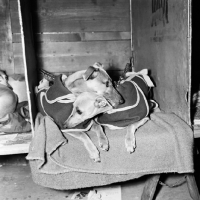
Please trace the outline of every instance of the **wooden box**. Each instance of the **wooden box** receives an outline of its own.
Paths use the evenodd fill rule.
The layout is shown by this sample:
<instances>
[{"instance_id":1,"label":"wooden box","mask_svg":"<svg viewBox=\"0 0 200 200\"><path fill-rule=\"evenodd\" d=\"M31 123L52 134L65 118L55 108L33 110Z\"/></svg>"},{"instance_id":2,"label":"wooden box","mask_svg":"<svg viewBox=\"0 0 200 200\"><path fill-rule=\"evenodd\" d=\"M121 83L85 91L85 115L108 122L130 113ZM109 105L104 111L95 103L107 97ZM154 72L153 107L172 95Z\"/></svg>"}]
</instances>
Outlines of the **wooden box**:
<instances>
[{"instance_id":1,"label":"wooden box","mask_svg":"<svg viewBox=\"0 0 200 200\"><path fill-rule=\"evenodd\" d=\"M0 12L3 17L0 23L4 25L0 27L0 36L2 39L0 43L2 58L0 61L0 69L4 69L9 75L18 74L24 74L26 78L28 100L31 113L31 117L33 128L35 118L37 111L35 101L34 87L38 84L40 78L38 70L43 69L54 74L64 73L70 74L78 70L84 69L96 62L100 62L104 64L105 68L113 79L117 80L119 75L133 55L134 61L134 70L138 71L145 68L149 69L151 76L155 82L154 97L159 104L160 108L166 112L173 112L179 116L191 126L191 11L191 1L187 0L160 1L154 0L136 0L132 1L126 0L59 0L55 1L49 0L2 0L2 6ZM28 146L31 138L30 135L23 150L14 150L9 153L28 152ZM5 153L1 146L0 155ZM19 144L11 144L14 146Z\"/></svg>"}]
</instances>

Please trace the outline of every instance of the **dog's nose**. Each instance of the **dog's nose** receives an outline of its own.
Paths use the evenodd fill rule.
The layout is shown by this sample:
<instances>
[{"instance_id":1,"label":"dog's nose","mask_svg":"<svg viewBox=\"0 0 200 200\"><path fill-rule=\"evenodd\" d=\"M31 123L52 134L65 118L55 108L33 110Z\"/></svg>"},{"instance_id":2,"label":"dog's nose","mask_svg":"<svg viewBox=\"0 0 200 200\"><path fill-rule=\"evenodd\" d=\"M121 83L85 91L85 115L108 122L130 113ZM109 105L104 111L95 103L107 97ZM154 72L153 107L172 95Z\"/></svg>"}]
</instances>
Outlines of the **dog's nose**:
<instances>
[{"instance_id":1,"label":"dog's nose","mask_svg":"<svg viewBox=\"0 0 200 200\"><path fill-rule=\"evenodd\" d=\"M125 102L124 99L120 99L119 102L121 104L123 104Z\"/></svg>"}]
</instances>

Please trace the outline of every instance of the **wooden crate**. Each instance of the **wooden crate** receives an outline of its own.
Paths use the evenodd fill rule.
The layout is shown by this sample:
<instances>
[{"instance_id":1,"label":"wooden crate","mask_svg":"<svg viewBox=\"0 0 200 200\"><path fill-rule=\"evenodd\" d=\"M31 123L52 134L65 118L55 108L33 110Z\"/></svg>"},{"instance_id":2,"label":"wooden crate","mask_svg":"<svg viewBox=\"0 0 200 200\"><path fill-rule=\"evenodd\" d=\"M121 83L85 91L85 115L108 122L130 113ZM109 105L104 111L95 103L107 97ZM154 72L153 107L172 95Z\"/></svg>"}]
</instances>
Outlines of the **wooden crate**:
<instances>
[{"instance_id":1,"label":"wooden crate","mask_svg":"<svg viewBox=\"0 0 200 200\"><path fill-rule=\"evenodd\" d=\"M43 69L55 74L63 73L70 74L78 70L85 69L97 61L103 63L106 69L113 79L116 79L129 61L131 54L131 36L133 36L133 45L135 64L134 66L136 71L146 68L150 70L151 75L156 84L154 91L154 97L159 102L161 109L167 112L173 112L182 118L186 122L191 125L190 109L191 89L191 20L190 16L191 12L191 1L183 0L165 1L161 4L157 4L155 0L136 0L132 1L132 17L133 33L131 34L130 21L130 1L126 0L120 0L116 1L110 0L59 0L55 1L47 0L46 1L40 0L31 1L23 0L2 0L3 4L0 13L3 17L0 21L3 25L0 29L0 36L3 40L0 43L2 58L0 61L0 68L5 69L10 74L25 74L28 90L28 98L30 105L33 126L37 111L35 101L34 88L38 83L39 79L38 74L39 69ZM22 21L22 29L19 22L19 13L21 13ZM20 3L20 10L18 10L18 3Z\"/></svg>"}]
</instances>

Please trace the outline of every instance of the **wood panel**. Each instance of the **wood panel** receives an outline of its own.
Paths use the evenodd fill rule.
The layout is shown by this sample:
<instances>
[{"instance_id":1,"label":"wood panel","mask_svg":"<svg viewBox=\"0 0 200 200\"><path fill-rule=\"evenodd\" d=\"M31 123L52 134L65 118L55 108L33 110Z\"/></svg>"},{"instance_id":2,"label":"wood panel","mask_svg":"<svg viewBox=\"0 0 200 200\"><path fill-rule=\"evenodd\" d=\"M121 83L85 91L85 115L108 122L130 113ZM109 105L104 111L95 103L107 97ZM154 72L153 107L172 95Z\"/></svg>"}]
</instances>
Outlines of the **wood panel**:
<instances>
[{"instance_id":1,"label":"wood panel","mask_svg":"<svg viewBox=\"0 0 200 200\"><path fill-rule=\"evenodd\" d=\"M33 24L34 38L36 42L36 48L38 64L38 68L43 68L51 72L70 72L82 69L92 64L97 61L102 62L106 67L119 70L128 62L130 55L130 36L129 1L123 0L114 1L112 0L94 0L96 1L86 0L82 1L76 0L62 0L54 1L48 0L46 1L38 0L31 2L31 7ZM14 63L16 67L16 70L19 74L23 69L22 53L20 43L21 43L17 5L17 0L10 0L10 8L12 23L14 58Z\"/></svg>"},{"instance_id":2,"label":"wood panel","mask_svg":"<svg viewBox=\"0 0 200 200\"><path fill-rule=\"evenodd\" d=\"M152 10L153 2L154 4L158 1L136 0L133 3L133 14L134 42L136 53L136 61L135 65L137 70L144 68L147 68L151 70L151 74L156 84L156 88L154 90L154 95L162 110L166 112L172 112L176 114L188 123L190 124L190 103L188 99L190 99L189 95L190 91L190 63L191 59L190 48L190 39L191 35L188 31L189 29L190 7L188 6L190 1L183 0L171 1L163 1L162 6L158 5Z\"/></svg>"},{"instance_id":3,"label":"wood panel","mask_svg":"<svg viewBox=\"0 0 200 200\"><path fill-rule=\"evenodd\" d=\"M50 43L52 42L46 43L40 43L36 45L38 49L37 52L38 56L50 57L51 56L56 57L57 55L64 56L81 55L104 54L121 54L123 51L125 55L129 53L130 44L130 40L126 41L101 41L81 42L60 42ZM16 43L14 44L13 45L13 50L16 56L22 53L22 49L21 44Z\"/></svg>"},{"instance_id":4,"label":"wood panel","mask_svg":"<svg viewBox=\"0 0 200 200\"><path fill-rule=\"evenodd\" d=\"M39 19L38 24L35 24L35 29L37 30L36 32L80 32L101 31L110 31L114 30L119 31L129 31L129 18L121 18L93 19L88 19L88 20L83 18L79 20L73 20L73 21L67 18L61 17L53 17L51 18L47 18L49 19L43 18ZM19 33L20 30L18 24L18 20L15 15L12 19L12 27L13 33Z\"/></svg>"},{"instance_id":5,"label":"wood panel","mask_svg":"<svg viewBox=\"0 0 200 200\"><path fill-rule=\"evenodd\" d=\"M14 64L12 46L12 37L11 26L11 22L9 6L9 0L0 0L0 41L0 69L5 70L7 74L13 74L14 72Z\"/></svg>"},{"instance_id":6,"label":"wood panel","mask_svg":"<svg viewBox=\"0 0 200 200\"><path fill-rule=\"evenodd\" d=\"M130 32L114 31L110 32L91 32L73 33L47 33L39 34L41 33L35 34L36 43L37 42L76 42L85 41L83 42L90 41L100 41L105 40L103 41L108 41L117 40L115 41L122 40L130 40L131 36ZM21 43L21 34L17 33L14 33L13 36L13 43Z\"/></svg>"},{"instance_id":7,"label":"wood panel","mask_svg":"<svg viewBox=\"0 0 200 200\"><path fill-rule=\"evenodd\" d=\"M37 53L38 62L39 66L48 71L53 72L60 72L75 71L84 69L91 65L95 62L101 62L105 65L105 69L110 70L110 69L115 70L119 70L124 68L125 64L129 61L130 55L130 40L125 41L102 41L80 42L68 42L42 43L38 45L42 45L38 49ZM15 43L13 47L14 47L14 53L15 57L14 59L15 65L19 66L23 66L22 59L22 49L20 43Z\"/></svg>"},{"instance_id":8,"label":"wood panel","mask_svg":"<svg viewBox=\"0 0 200 200\"><path fill-rule=\"evenodd\" d=\"M95 1L85 0L84 1L72 0L64 1L66 0L53 1L45 1L39 0L32 6L33 12L34 29L39 33L48 32L74 32L97 31L130 31L129 10L129 1L125 1L99 0ZM11 7L12 27L13 33L20 33L19 28L18 17L16 9L16 0L11 0Z\"/></svg>"},{"instance_id":9,"label":"wood panel","mask_svg":"<svg viewBox=\"0 0 200 200\"><path fill-rule=\"evenodd\" d=\"M18 134L18 133L16 134L0 134L0 155L18 154L27 153L29 152L29 147L31 142L32 136L32 134L30 133L22 133Z\"/></svg>"}]
</instances>

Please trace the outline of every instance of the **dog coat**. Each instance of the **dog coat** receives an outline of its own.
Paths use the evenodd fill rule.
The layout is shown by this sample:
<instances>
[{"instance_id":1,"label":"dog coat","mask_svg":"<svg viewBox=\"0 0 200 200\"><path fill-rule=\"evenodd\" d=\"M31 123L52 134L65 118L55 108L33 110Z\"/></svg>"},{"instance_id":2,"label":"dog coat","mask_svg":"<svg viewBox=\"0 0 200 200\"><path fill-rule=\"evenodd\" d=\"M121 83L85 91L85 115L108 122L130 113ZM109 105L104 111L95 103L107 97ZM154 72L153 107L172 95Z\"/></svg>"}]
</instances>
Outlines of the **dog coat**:
<instances>
[{"instance_id":1,"label":"dog coat","mask_svg":"<svg viewBox=\"0 0 200 200\"><path fill-rule=\"evenodd\" d=\"M153 87L153 84L150 79L145 73L148 71L144 70L143 69L142 73L133 73L133 75L124 80L117 88L117 89L124 99L126 103L118 105L118 107L106 113L100 114L97 119L96 119L98 123L102 125L107 126L112 129L118 129L123 128L129 125L139 121L145 117L149 114L149 105L147 100L147 96L149 91L149 86ZM144 76L141 74L144 73Z\"/></svg>"},{"instance_id":2,"label":"dog coat","mask_svg":"<svg viewBox=\"0 0 200 200\"><path fill-rule=\"evenodd\" d=\"M64 129L63 125L66 120L67 120L71 113L73 108L73 102L75 101L75 97L68 88L65 87L62 82L61 77L63 75L58 75L60 76L56 76L54 80L54 84L49 88L40 90L37 95L38 109L41 114L45 116L49 116L58 126L61 130L62 132L77 131L85 131L89 130L92 125L92 121L90 119L83 122L71 129Z\"/></svg>"}]
</instances>

